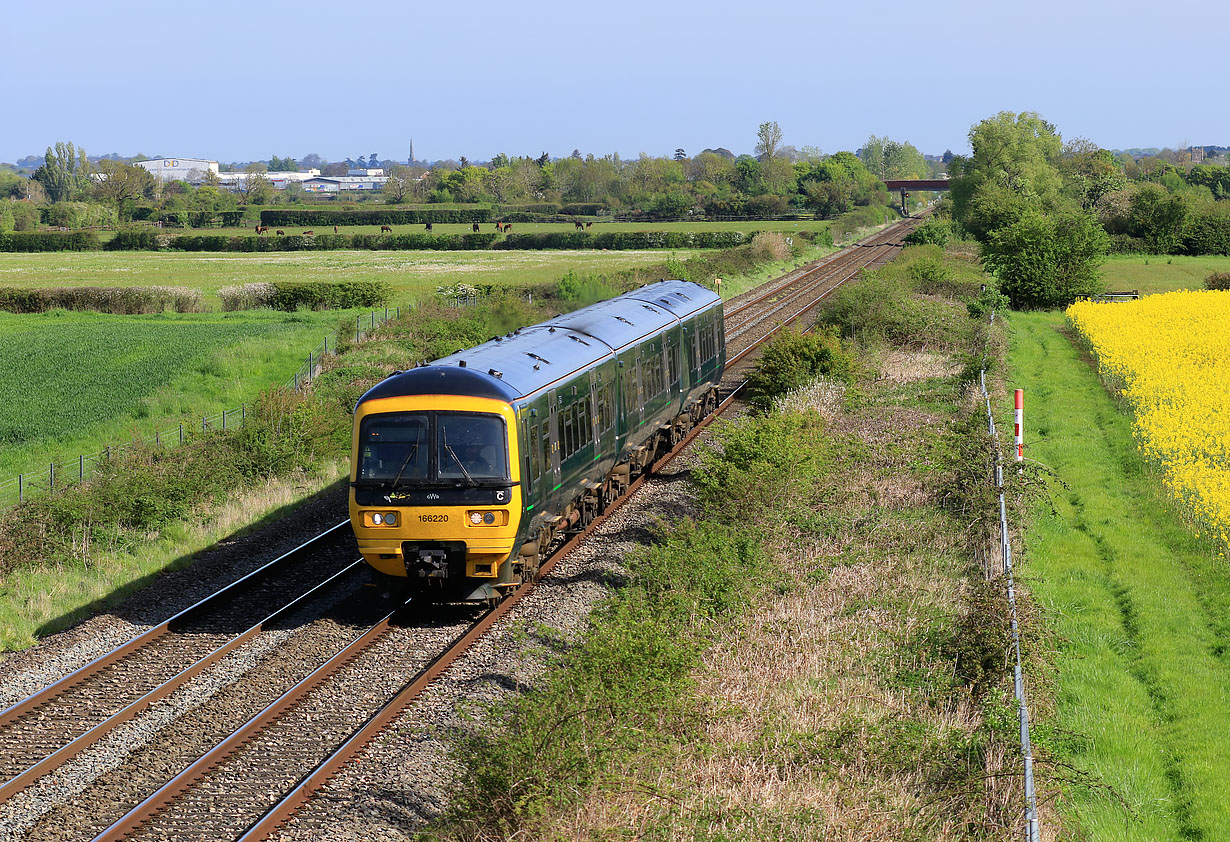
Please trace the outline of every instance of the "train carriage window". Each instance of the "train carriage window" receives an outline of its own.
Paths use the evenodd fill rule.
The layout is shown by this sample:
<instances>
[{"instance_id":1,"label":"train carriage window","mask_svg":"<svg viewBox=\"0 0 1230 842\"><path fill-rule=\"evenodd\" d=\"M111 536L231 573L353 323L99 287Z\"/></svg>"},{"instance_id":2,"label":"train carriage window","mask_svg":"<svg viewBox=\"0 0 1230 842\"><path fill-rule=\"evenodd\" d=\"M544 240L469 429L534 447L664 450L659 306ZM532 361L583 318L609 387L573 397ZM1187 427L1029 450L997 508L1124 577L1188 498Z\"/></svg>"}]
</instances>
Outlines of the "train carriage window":
<instances>
[{"instance_id":1,"label":"train carriage window","mask_svg":"<svg viewBox=\"0 0 1230 842\"><path fill-rule=\"evenodd\" d=\"M542 434L541 436L544 448L544 459L543 466L544 474L551 470L551 445L550 420L548 419L542 422L541 428Z\"/></svg>"},{"instance_id":2,"label":"train carriage window","mask_svg":"<svg viewBox=\"0 0 1230 842\"><path fill-rule=\"evenodd\" d=\"M697 367L700 361L699 338L698 325L694 323L690 332L690 345L692 366Z\"/></svg>"},{"instance_id":3,"label":"train carriage window","mask_svg":"<svg viewBox=\"0 0 1230 842\"><path fill-rule=\"evenodd\" d=\"M578 449L585 447L592 441L593 435L592 427L590 422L589 401L587 399L578 405L578 421L577 425L578 439Z\"/></svg>"},{"instance_id":4,"label":"train carriage window","mask_svg":"<svg viewBox=\"0 0 1230 842\"><path fill-rule=\"evenodd\" d=\"M574 452L574 407L569 406L561 415L561 459L567 459Z\"/></svg>"},{"instance_id":5,"label":"train carriage window","mask_svg":"<svg viewBox=\"0 0 1230 842\"><path fill-rule=\"evenodd\" d=\"M532 477L536 478L542 476L542 468L543 464L542 455L542 442L539 427L532 424L530 432L531 468L530 472Z\"/></svg>"},{"instance_id":6,"label":"train carriage window","mask_svg":"<svg viewBox=\"0 0 1230 842\"><path fill-rule=\"evenodd\" d=\"M667 354L669 374L669 383L673 384L679 380L678 347L672 343L668 348Z\"/></svg>"},{"instance_id":7,"label":"train carriage window","mask_svg":"<svg viewBox=\"0 0 1230 842\"><path fill-rule=\"evenodd\" d=\"M615 417L614 390L613 384L608 384L604 387L605 395L605 404L607 412L603 429L608 430L613 426Z\"/></svg>"}]
</instances>

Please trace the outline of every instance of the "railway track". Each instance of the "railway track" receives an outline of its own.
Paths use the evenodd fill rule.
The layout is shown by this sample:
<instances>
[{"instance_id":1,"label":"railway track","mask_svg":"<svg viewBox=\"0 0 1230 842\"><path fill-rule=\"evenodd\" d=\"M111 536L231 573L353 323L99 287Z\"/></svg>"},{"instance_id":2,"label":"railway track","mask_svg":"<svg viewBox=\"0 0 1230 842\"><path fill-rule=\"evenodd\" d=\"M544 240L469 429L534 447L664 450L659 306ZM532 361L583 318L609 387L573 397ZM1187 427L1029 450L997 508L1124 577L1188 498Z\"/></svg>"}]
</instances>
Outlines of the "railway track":
<instances>
[{"instance_id":1,"label":"railway track","mask_svg":"<svg viewBox=\"0 0 1230 842\"><path fill-rule=\"evenodd\" d=\"M344 522L0 715L0 802L16 796L162 700L167 699L286 620L288 628L318 625L312 618L332 610L350 618L301 637L223 695L226 715L211 714L213 703L174 723L122 766L91 782L89 803L63 809L55 822L42 822L39 838L114 840L229 838L251 840L268 838L338 770L376 736L534 588L529 582L474 622L435 618L419 609L385 601L381 617L362 617L378 600L354 598L365 572L354 560L353 541ZM865 267L886 262L899 246L909 220L817 265L793 272L771 287L731 303L728 318L729 363L737 362L767 335L810 312L820 300ZM315 581L273 614L259 610L289 570L305 582L304 569L329 568L315 573ZM541 579L609 517L614 508L567 541L543 564ZM738 388L727 394L718 410L654 465L651 474L687 448L708 422L734 402ZM639 477L619 503L630 498L650 474ZM304 562L312 554L327 560Z\"/></svg>"}]
</instances>

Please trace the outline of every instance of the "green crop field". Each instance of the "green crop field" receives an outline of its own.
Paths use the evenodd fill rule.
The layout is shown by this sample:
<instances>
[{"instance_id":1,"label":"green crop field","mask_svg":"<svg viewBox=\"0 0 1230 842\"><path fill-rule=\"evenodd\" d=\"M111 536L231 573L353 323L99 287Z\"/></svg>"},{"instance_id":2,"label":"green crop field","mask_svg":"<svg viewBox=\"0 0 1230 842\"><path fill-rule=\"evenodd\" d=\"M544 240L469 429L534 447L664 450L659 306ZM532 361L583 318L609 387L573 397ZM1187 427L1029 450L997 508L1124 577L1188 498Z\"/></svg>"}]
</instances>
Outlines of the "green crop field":
<instances>
[{"instance_id":1,"label":"green crop field","mask_svg":"<svg viewBox=\"0 0 1230 842\"><path fill-rule=\"evenodd\" d=\"M218 288L247 283L287 281L383 281L392 285L397 304L458 282L524 285L554 282L571 270L579 274L602 273L662 262L671 252L650 249L645 251L485 251L463 252L414 251L355 251L254 253L111 252L0 253L0 286L31 288L69 286L183 286L201 290L216 308Z\"/></svg>"},{"instance_id":2,"label":"green crop field","mask_svg":"<svg viewBox=\"0 0 1230 842\"><path fill-rule=\"evenodd\" d=\"M1183 289L1204 289L1205 279L1210 273L1230 271L1230 257L1214 256L1193 257L1160 255L1117 255L1111 257L1101 269L1101 274L1107 285L1107 289L1113 291L1139 290L1143 295Z\"/></svg>"},{"instance_id":3,"label":"green crop field","mask_svg":"<svg viewBox=\"0 0 1230 842\"><path fill-rule=\"evenodd\" d=\"M191 417L212 414L252 401L264 387L290 379L305 361L306 354L335 329L341 317L338 313L284 313L260 312L143 316L124 316L56 311L47 314L23 315L0 313L0 380L0 481L33 470L46 471L47 465L146 435Z\"/></svg>"}]
</instances>

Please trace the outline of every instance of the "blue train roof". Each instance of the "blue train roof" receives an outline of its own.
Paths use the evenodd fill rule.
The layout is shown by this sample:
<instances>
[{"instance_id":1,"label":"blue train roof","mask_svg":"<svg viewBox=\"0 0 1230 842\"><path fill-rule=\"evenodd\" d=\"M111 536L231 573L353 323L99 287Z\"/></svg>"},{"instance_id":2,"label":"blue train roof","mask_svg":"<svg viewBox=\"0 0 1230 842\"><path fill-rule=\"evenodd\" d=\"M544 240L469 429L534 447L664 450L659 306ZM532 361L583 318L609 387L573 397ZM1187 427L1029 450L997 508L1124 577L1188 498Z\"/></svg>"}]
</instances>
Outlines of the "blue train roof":
<instances>
[{"instance_id":1,"label":"blue train roof","mask_svg":"<svg viewBox=\"0 0 1230 842\"><path fill-rule=\"evenodd\" d=\"M713 291L689 282L673 280L659 282L492 340L384 380L360 399L412 394L469 394L491 397L512 402L594 364L688 316L721 300Z\"/></svg>"}]
</instances>

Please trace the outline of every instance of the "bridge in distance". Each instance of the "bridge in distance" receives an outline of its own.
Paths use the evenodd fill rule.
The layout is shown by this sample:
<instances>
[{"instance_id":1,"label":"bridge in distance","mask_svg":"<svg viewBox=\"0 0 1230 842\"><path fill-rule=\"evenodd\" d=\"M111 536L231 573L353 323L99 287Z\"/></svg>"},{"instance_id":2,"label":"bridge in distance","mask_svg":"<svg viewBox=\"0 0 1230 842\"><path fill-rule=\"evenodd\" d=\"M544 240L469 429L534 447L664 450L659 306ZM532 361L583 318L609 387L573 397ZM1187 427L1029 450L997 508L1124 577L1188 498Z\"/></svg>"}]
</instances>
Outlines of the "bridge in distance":
<instances>
[{"instance_id":1,"label":"bridge in distance","mask_svg":"<svg viewBox=\"0 0 1230 842\"><path fill-rule=\"evenodd\" d=\"M906 214L906 204L905 200L911 190L926 191L945 191L949 189L949 179L894 179L883 182L890 191L897 190L900 194L902 214Z\"/></svg>"}]
</instances>

